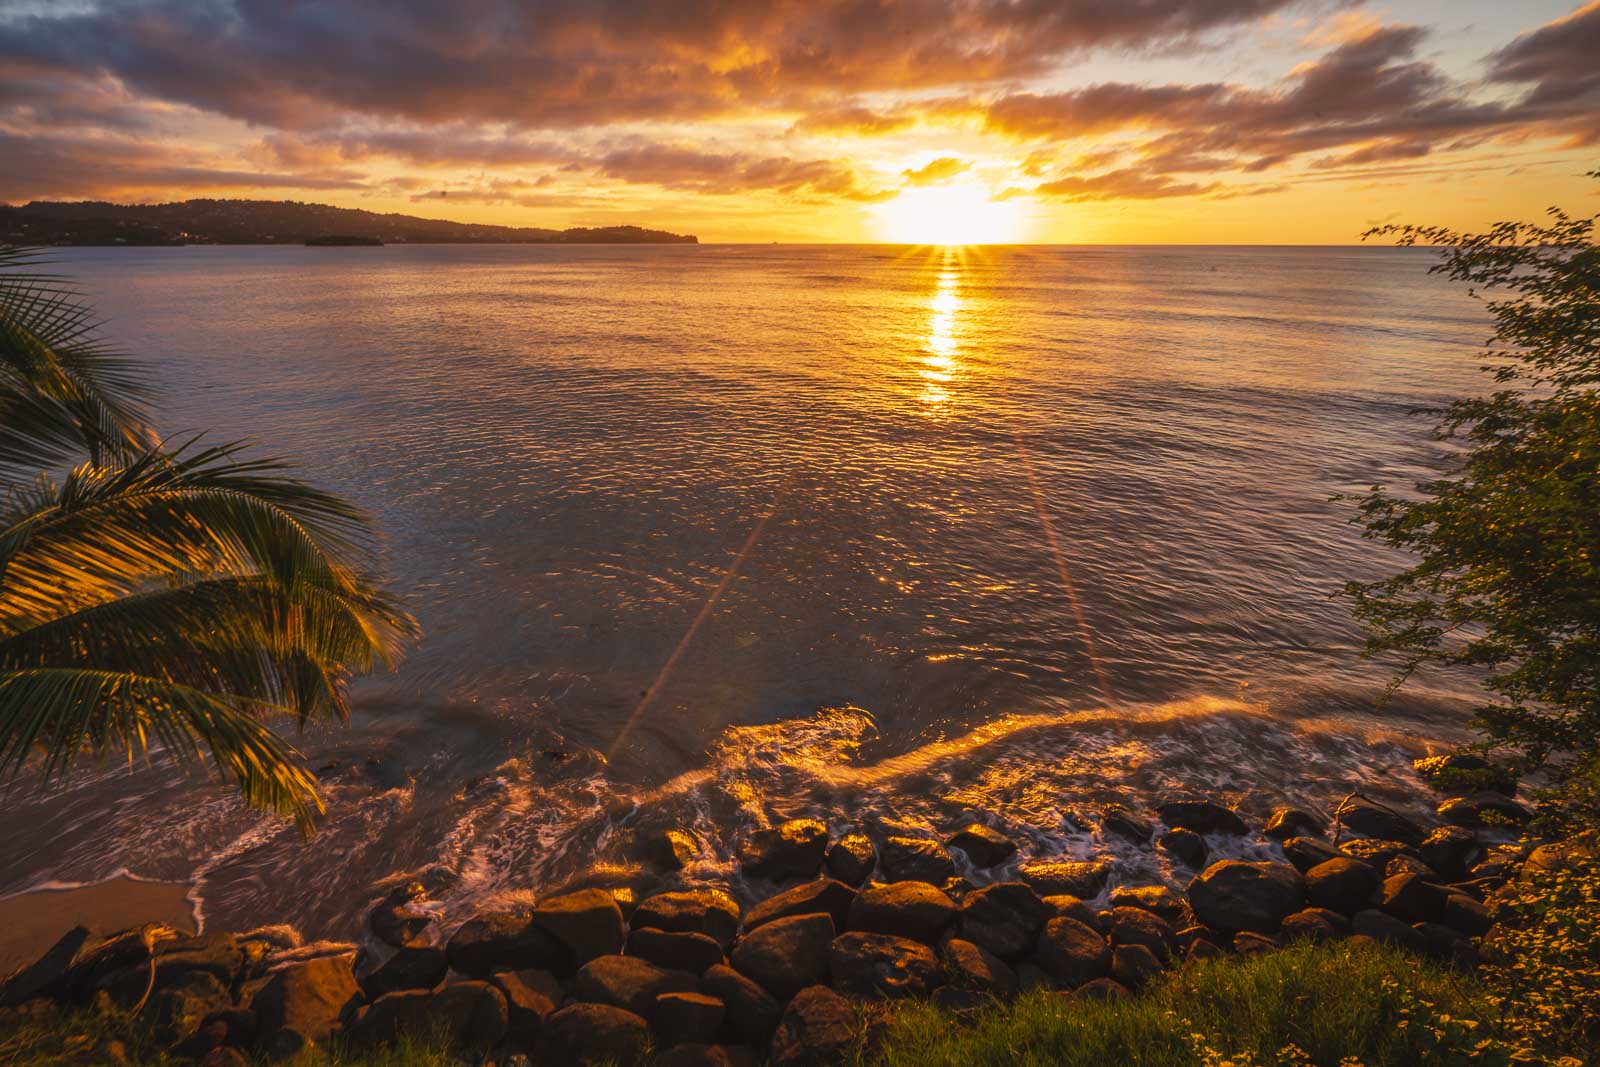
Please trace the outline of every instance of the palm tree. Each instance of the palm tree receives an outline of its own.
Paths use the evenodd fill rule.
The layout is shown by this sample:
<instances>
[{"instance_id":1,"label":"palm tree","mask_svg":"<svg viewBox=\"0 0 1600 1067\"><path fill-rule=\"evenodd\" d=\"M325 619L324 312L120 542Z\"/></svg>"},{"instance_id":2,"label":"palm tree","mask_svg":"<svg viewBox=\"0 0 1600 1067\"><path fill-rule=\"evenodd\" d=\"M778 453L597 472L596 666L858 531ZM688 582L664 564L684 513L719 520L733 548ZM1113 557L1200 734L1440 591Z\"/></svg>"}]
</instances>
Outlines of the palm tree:
<instances>
[{"instance_id":1,"label":"palm tree","mask_svg":"<svg viewBox=\"0 0 1600 1067\"><path fill-rule=\"evenodd\" d=\"M281 462L245 458L239 445L162 447L149 428L141 367L101 343L89 307L59 279L39 273L35 253L0 246L0 781L35 771L47 784L65 779L81 756L172 761L192 772L214 764L252 806L293 818L307 835L323 808L314 779L293 746L270 728L270 719L347 719L349 677L395 659L417 625L371 577L376 539L367 517L350 503L291 478Z\"/></svg>"}]
</instances>

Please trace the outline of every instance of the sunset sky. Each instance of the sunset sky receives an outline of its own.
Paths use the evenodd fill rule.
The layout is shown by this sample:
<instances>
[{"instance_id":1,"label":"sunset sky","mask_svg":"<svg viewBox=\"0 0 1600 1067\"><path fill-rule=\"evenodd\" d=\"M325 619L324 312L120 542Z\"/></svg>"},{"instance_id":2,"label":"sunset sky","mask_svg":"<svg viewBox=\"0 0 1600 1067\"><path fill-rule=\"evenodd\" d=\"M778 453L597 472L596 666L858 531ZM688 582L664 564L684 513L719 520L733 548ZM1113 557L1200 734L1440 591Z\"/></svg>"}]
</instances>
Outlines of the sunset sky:
<instances>
[{"instance_id":1,"label":"sunset sky","mask_svg":"<svg viewBox=\"0 0 1600 1067\"><path fill-rule=\"evenodd\" d=\"M1373 223L1396 219L1472 227L1561 203L1577 211L1600 208L1585 171L1600 166L1600 3L1512 0L1313 2L1258 0L502 0L311 2L287 0L0 0L0 200L65 199L165 200L207 196L295 199L461 220L555 227L633 223L693 233L708 241L1010 240L1052 242L1349 243Z\"/></svg>"}]
</instances>

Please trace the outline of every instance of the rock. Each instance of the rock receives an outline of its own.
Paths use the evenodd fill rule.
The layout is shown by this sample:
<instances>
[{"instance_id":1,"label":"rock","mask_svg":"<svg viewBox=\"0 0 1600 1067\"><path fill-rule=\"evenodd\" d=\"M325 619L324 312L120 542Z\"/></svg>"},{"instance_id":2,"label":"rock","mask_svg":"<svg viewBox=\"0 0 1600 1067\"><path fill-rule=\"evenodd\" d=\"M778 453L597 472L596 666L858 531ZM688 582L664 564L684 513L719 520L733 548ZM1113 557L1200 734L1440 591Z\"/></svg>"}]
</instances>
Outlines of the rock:
<instances>
[{"instance_id":1,"label":"rock","mask_svg":"<svg viewBox=\"0 0 1600 1067\"><path fill-rule=\"evenodd\" d=\"M639 902L659 892L663 877L655 870L639 864L624 864L596 861L576 874L550 889L546 896L555 897L584 890L597 889L609 895L627 920L631 917Z\"/></svg>"},{"instance_id":2,"label":"rock","mask_svg":"<svg viewBox=\"0 0 1600 1067\"><path fill-rule=\"evenodd\" d=\"M826 868L832 876L852 887L859 887L867 881L877 863L877 851L870 838L860 832L843 835L826 853Z\"/></svg>"},{"instance_id":3,"label":"rock","mask_svg":"<svg viewBox=\"0 0 1600 1067\"><path fill-rule=\"evenodd\" d=\"M941 891L919 880L895 883L870 885L857 896L848 915L848 929L904 937L933 944L957 916L957 908L954 902Z\"/></svg>"},{"instance_id":4,"label":"rock","mask_svg":"<svg viewBox=\"0 0 1600 1067\"><path fill-rule=\"evenodd\" d=\"M1203 868L1209 855L1209 848L1203 836L1193 831L1185 829L1173 829L1163 834L1157 841L1158 847L1189 867L1198 870Z\"/></svg>"},{"instance_id":5,"label":"rock","mask_svg":"<svg viewBox=\"0 0 1600 1067\"><path fill-rule=\"evenodd\" d=\"M1165 885L1147 885L1143 886L1118 886L1111 891L1110 900L1112 907L1131 907L1140 908L1169 920L1178 920L1187 912L1186 900Z\"/></svg>"},{"instance_id":6,"label":"rock","mask_svg":"<svg viewBox=\"0 0 1600 1067\"><path fill-rule=\"evenodd\" d=\"M586 1002L611 1005L645 1017L650 1012L658 995L667 992L698 992L694 976L685 972L669 971L642 959L611 954L591 960L578 970L573 981L572 998Z\"/></svg>"},{"instance_id":7,"label":"rock","mask_svg":"<svg viewBox=\"0 0 1600 1067\"><path fill-rule=\"evenodd\" d=\"M942 956L949 984L962 989L979 991L1003 999L1010 999L1018 993L1020 987L1017 974L998 957L977 944L958 938L951 938L944 944Z\"/></svg>"},{"instance_id":8,"label":"rock","mask_svg":"<svg viewBox=\"0 0 1600 1067\"><path fill-rule=\"evenodd\" d=\"M1002 862L1018 851L1015 843L994 829L974 822L955 833L944 842L947 847L961 849L969 858L976 868L989 868Z\"/></svg>"},{"instance_id":9,"label":"rock","mask_svg":"<svg viewBox=\"0 0 1600 1067\"><path fill-rule=\"evenodd\" d=\"M154 981L153 966L156 949L180 937L176 931L160 923L148 923L115 934L81 949L70 967L51 991L51 995L70 1001L83 1001L91 998L96 991L127 976L131 968L146 986ZM177 976L181 969L168 969L166 976L169 981ZM141 987L127 1003L129 1007L144 993Z\"/></svg>"},{"instance_id":10,"label":"rock","mask_svg":"<svg viewBox=\"0 0 1600 1067\"><path fill-rule=\"evenodd\" d=\"M833 918L836 928L843 929L852 904L857 894L855 890L841 881L828 878L800 884L777 894L752 908L745 916L744 928L747 933L772 920L795 915L823 913Z\"/></svg>"},{"instance_id":11,"label":"rock","mask_svg":"<svg viewBox=\"0 0 1600 1067\"><path fill-rule=\"evenodd\" d=\"M245 955L236 938L228 932L197 937L166 940L154 946L152 952L155 972L154 985L159 988L177 984L193 974L204 973L215 977L222 985L232 987L240 977L245 963Z\"/></svg>"},{"instance_id":12,"label":"rock","mask_svg":"<svg viewBox=\"0 0 1600 1067\"><path fill-rule=\"evenodd\" d=\"M1458 932L1443 924L1432 922L1419 922L1413 925L1413 929L1422 939L1425 955L1441 962L1449 963L1468 952L1472 952L1471 943Z\"/></svg>"},{"instance_id":13,"label":"rock","mask_svg":"<svg viewBox=\"0 0 1600 1067\"><path fill-rule=\"evenodd\" d=\"M805 987L825 982L828 975L829 950L835 934L832 918L824 914L791 917L775 920L747 934L735 945L731 958L734 968L756 981L780 1000L787 1000Z\"/></svg>"},{"instance_id":14,"label":"rock","mask_svg":"<svg viewBox=\"0 0 1600 1067\"><path fill-rule=\"evenodd\" d=\"M343 1026L341 1036L347 1043L359 1047L369 1047L393 1044L405 1033L416 1032L427 1025L427 1006L432 996L430 991L413 990L387 994L356 1010Z\"/></svg>"},{"instance_id":15,"label":"rock","mask_svg":"<svg viewBox=\"0 0 1600 1067\"><path fill-rule=\"evenodd\" d=\"M1484 848L1470 829L1456 826L1445 826L1434 829L1419 847L1419 854L1423 862L1446 878L1461 879L1467 876L1473 864L1485 854Z\"/></svg>"},{"instance_id":16,"label":"rock","mask_svg":"<svg viewBox=\"0 0 1600 1067\"><path fill-rule=\"evenodd\" d=\"M638 928L629 933L626 944L626 955L642 959L664 969L685 971L697 975L714 965L723 962L724 956L722 948L714 939L705 934L682 932L671 932L648 928Z\"/></svg>"},{"instance_id":17,"label":"rock","mask_svg":"<svg viewBox=\"0 0 1600 1067\"><path fill-rule=\"evenodd\" d=\"M848 1001L827 987L818 985L801 990L789 1004L773 1037L770 1049L770 1067L818 1067L841 1062L855 1043L857 1027L855 1014Z\"/></svg>"},{"instance_id":18,"label":"rock","mask_svg":"<svg viewBox=\"0 0 1600 1067\"><path fill-rule=\"evenodd\" d=\"M571 963L570 952L558 941L543 930L529 925L526 916L511 912L499 911L479 914L457 929L445 947L449 968L461 974L477 978L485 977L498 970L536 969L558 971L570 970Z\"/></svg>"},{"instance_id":19,"label":"rock","mask_svg":"<svg viewBox=\"0 0 1600 1067\"><path fill-rule=\"evenodd\" d=\"M1494 922L1492 914L1485 905L1463 894L1450 892L1446 897L1442 911L1442 923L1469 937L1481 937L1490 930Z\"/></svg>"},{"instance_id":20,"label":"rock","mask_svg":"<svg viewBox=\"0 0 1600 1067\"><path fill-rule=\"evenodd\" d=\"M1248 826L1233 810L1208 800L1175 800L1157 805L1155 810L1161 821L1169 827L1186 829L1202 834L1219 833L1233 835L1244 835L1248 833Z\"/></svg>"},{"instance_id":21,"label":"rock","mask_svg":"<svg viewBox=\"0 0 1600 1067\"><path fill-rule=\"evenodd\" d=\"M938 982L941 975L938 959L929 948L910 939L877 933L851 932L835 937L830 949L829 969L834 987L841 992L858 997L900 998L927 995Z\"/></svg>"},{"instance_id":22,"label":"rock","mask_svg":"<svg viewBox=\"0 0 1600 1067\"><path fill-rule=\"evenodd\" d=\"M658 1067L757 1067L757 1062L750 1049L736 1046L722 1046L697 1043L686 1043L676 1045L658 1054L652 1062Z\"/></svg>"},{"instance_id":23,"label":"rock","mask_svg":"<svg viewBox=\"0 0 1600 1067\"><path fill-rule=\"evenodd\" d=\"M1380 871L1385 870L1391 861L1397 856L1407 854L1415 855L1415 848L1398 841L1368 838L1345 841L1340 847L1341 854L1367 863Z\"/></svg>"},{"instance_id":24,"label":"rock","mask_svg":"<svg viewBox=\"0 0 1600 1067\"><path fill-rule=\"evenodd\" d=\"M303 947L303 937L295 927L285 924L276 924L257 927L238 935L237 940L243 945L254 942L265 943L274 953Z\"/></svg>"},{"instance_id":25,"label":"rock","mask_svg":"<svg viewBox=\"0 0 1600 1067\"><path fill-rule=\"evenodd\" d=\"M1433 922L1442 918L1448 891L1427 881L1417 874L1400 874L1384 880L1380 907L1383 911L1408 923Z\"/></svg>"},{"instance_id":26,"label":"rock","mask_svg":"<svg viewBox=\"0 0 1600 1067\"><path fill-rule=\"evenodd\" d=\"M159 1033L176 1038L193 1034L210 1015L233 1007L231 989L210 972L194 971L185 974L152 992L148 1008ZM227 1030L224 1023L221 1027L224 1038Z\"/></svg>"},{"instance_id":27,"label":"rock","mask_svg":"<svg viewBox=\"0 0 1600 1067\"><path fill-rule=\"evenodd\" d=\"M1532 819L1533 812L1517 801L1496 792L1481 792L1468 796L1449 799L1439 805L1437 811L1439 818L1452 825L1467 828L1490 827L1521 827Z\"/></svg>"},{"instance_id":28,"label":"rock","mask_svg":"<svg viewBox=\"0 0 1600 1067\"><path fill-rule=\"evenodd\" d=\"M573 1065L609 1062L621 1065L632 1065L642 1058L649 1038L648 1024L637 1014L608 1004L574 1003L559 1010L546 1019L537 1046L539 1064Z\"/></svg>"},{"instance_id":29,"label":"rock","mask_svg":"<svg viewBox=\"0 0 1600 1067\"><path fill-rule=\"evenodd\" d=\"M532 1047L542 1030L544 1020L554 1013L563 1000L563 990L553 975L543 971L529 970L517 972L502 972L494 975L493 982L503 995L507 1008L507 1041L514 1048L526 1049Z\"/></svg>"},{"instance_id":30,"label":"rock","mask_svg":"<svg viewBox=\"0 0 1600 1067\"><path fill-rule=\"evenodd\" d=\"M1050 912L1047 918L1060 917L1072 918L1104 934L1109 928L1109 912L1102 918L1102 913L1078 897L1067 895L1056 895L1043 898L1042 902Z\"/></svg>"},{"instance_id":31,"label":"rock","mask_svg":"<svg viewBox=\"0 0 1600 1067\"><path fill-rule=\"evenodd\" d=\"M701 979L706 993L723 1001L726 1007L726 1019L730 1029L744 1041L754 1044L763 1044L770 1039L779 1022L782 1012L782 1004L754 981L725 965L717 965L707 970Z\"/></svg>"},{"instance_id":32,"label":"rock","mask_svg":"<svg viewBox=\"0 0 1600 1067\"><path fill-rule=\"evenodd\" d=\"M1414 760L1413 766L1418 775L1432 788L1440 792L1460 792L1468 790L1488 790L1514 797L1518 783L1515 774L1507 768L1496 765L1476 754L1459 752Z\"/></svg>"},{"instance_id":33,"label":"rock","mask_svg":"<svg viewBox=\"0 0 1600 1067\"><path fill-rule=\"evenodd\" d=\"M1088 899L1098 896L1105 886L1111 872L1111 864L1106 861L1047 861L1024 863L1018 871L1019 878L1031 886L1040 897L1067 895Z\"/></svg>"},{"instance_id":34,"label":"rock","mask_svg":"<svg viewBox=\"0 0 1600 1067\"><path fill-rule=\"evenodd\" d=\"M1119 804L1112 804L1101 813L1100 824L1103 833L1112 834L1138 844L1147 844L1153 835L1154 829L1151 822Z\"/></svg>"},{"instance_id":35,"label":"rock","mask_svg":"<svg viewBox=\"0 0 1600 1067\"><path fill-rule=\"evenodd\" d=\"M1225 950L1217 944L1205 938L1199 938L1190 943L1185 953L1185 959L1189 962L1201 960L1221 958L1226 955Z\"/></svg>"},{"instance_id":36,"label":"rock","mask_svg":"<svg viewBox=\"0 0 1600 1067\"><path fill-rule=\"evenodd\" d=\"M1053 912L1025 882L1002 882L972 892L963 899L957 919L959 936L1004 960L1018 960L1032 950L1046 921L1053 916Z\"/></svg>"},{"instance_id":37,"label":"rock","mask_svg":"<svg viewBox=\"0 0 1600 1067\"><path fill-rule=\"evenodd\" d=\"M657 997L650 1017L651 1027L665 1047L683 1043L708 1043L713 1040L724 1018L725 1006L721 999L694 992L663 993Z\"/></svg>"},{"instance_id":38,"label":"rock","mask_svg":"<svg viewBox=\"0 0 1600 1067\"><path fill-rule=\"evenodd\" d=\"M1304 810L1291 807L1276 807L1272 812L1263 832L1268 837L1281 842L1296 837L1321 837L1326 831L1326 821L1319 816Z\"/></svg>"},{"instance_id":39,"label":"rock","mask_svg":"<svg viewBox=\"0 0 1600 1067\"><path fill-rule=\"evenodd\" d=\"M1197 919L1206 925L1229 931L1248 930L1263 933L1275 932L1284 917L1300 909L1304 896L1304 882L1294 867L1283 864L1225 860L1214 863L1188 884L1187 895L1191 908Z\"/></svg>"},{"instance_id":40,"label":"rock","mask_svg":"<svg viewBox=\"0 0 1600 1067\"><path fill-rule=\"evenodd\" d=\"M1403 853L1391 859L1384 870L1384 874L1386 878L1402 874L1416 874L1431 882L1438 882L1442 880L1438 874L1418 857Z\"/></svg>"},{"instance_id":41,"label":"rock","mask_svg":"<svg viewBox=\"0 0 1600 1067\"><path fill-rule=\"evenodd\" d=\"M409 882L391 891L368 913L368 928L378 940L393 947L401 947L421 935L435 920L432 916L413 907L414 903L425 898L426 890L420 882Z\"/></svg>"},{"instance_id":42,"label":"rock","mask_svg":"<svg viewBox=\"0 0 1600 1067\"><path fill-rule=\"evenodd\" d=\"M99 942L88 927L80 925L73 928L59 938L39 959L12 975L0 988L0 1006L13 1006L60 991L67 976L88 951L92 950Z\"/></svg>"},{"instance_id":43,"label":"rock","mask_svg":"<svg viewBox=\"0 0 1600 1067\"><path fill-rule=\"evenodd\" d=\"M217 1010L202 1020L201 1027L213 1027L220 1026L222 1033L222 1044L243 1048L248 1048L255 1044L259 1028L259 1021L254 1011L243 1007L230 1007Z\"/></svg>"},{"instance_id":44,"label":"rock","mask_svg":"<svg viewBox=\"0 0 1600 1067\"><path fill-rule=\"evenodd\" d=\"M1308 870L1304 875L1306 895L1315 905L1349 915L1369 907L1375 901L1382 886L1382 875L1370 865L1347 857L1331 859Z\"/></svg>"},{"instance_id":45,"label":"rock","mask_svg":"<svg viewBox=\"0 0 1600 1067\"><path fill-rule=\"evenodd\" d=\"M1110 946L1097 931L1071 918L1054 918L1047 922L1041 934L1036 950L1037 962L1053 980L1064 987L1073 988L1108 974L1112 955Z\"/></svg>"},{"instance_id":46,"label":"rock","mask_svg":"<svg viewBox=\"0 0 1600 1067\"><path fill-rule=\"evenodd\" d=\"M954 863L945 847L937 841L895 835L884 841L879 857L882 869L889 882L918 881L938 886L955 875Z\"/></svg>"},{"instance_id":47,"label":"rock","mask_svg":"<svg viewBox=\"0 0 1600 1067\"><path fill-rule=\"evenodd\" d=\"M669 931L702 933L712 937L726 950L732 944L740 926L741 911L738 904L724 891L708 889L657 894L642 901L633 913L631 924L634 928L646 927Z\"/></svg>"},{"instance_id":48,"label":"rock","mask_svg":"<svg viewBox=\"0 0 1600 1067\"><path fill-rule=\"evenodd\" d=\"M1292 838L1282 844L1284 855L1296 869L1304 872L1319 864L1343 855L1335 846L1321 839L1301 836Z\"/></svg>"},{"instance_id":49,"label":"rock","mask_svg":"<svg viewBox=\"0 0 1600 1067\"><path fill-rule=\"evenodd\" d=\"M1384 805L1357 795L1345 798L1335 812L1335 819L1345 829L1373 838L1396 841L1415 847L1425 839L1427 832L1420 824Z\"/></svg>"},{"instance_id":50,"label":"rock","mask_svg":"<svg viewBox=\"0 0 1600 1067\"><path fill-rule=\"evenodd\" d=\"M828 843L827 826L816 819L798 819L785 822L776 827L755 831L740 850L741 867L747 875L775 880L813 877L821 866Z\"/></svg>"},{"instance_id":51,"label":"rock","mask_svg":"<svg viewBox=\"0 0 1600 1067\"><path fill-rule=\"evenodd\" d=\"M955 1016L963 1021L975 1019L994 1006L994 995L975 990L946 985L936 988L930 997L930 1003L939 1010Z\"/></svg>"},{"instance_id":52,"label":"rock","mask_svg":"<svg viewBox=\"0 0 1600 1067\"><path fill-rule=\"evenodd\" d=\"M1314 907L1304 909L1286 917L1281 925L1280 934L1285 941L1308 940L1318 943L1334 940L1347 935L1350 931L1350 923L1347 918L1336 911L1321 907Z\"/></svg>"},{"instance_id":53,"label":"rock","mask_svg":"<svg viewBox=\"0 0 1600 1067\"><path fill-rule=\"evenodd\" d=\"M354 954L318 958L292 965L276 972L255 994L250 1004L258 1019L258 1042L275 1056L292 1055L309 1046L324 1047L346 1013L360 1000L360 989L353 973Z\"/></svg>"},{"instance_id":54,"label":"rock","mask_svg":"<svg viewBox=\"0 0 1600 1067\"><path fill-rule=\"evenodd\" d=\"M1112 909L1112 922L1109 936L1112 945L1140 945L1148 949L1160 960L1169 958L1175 931L1167 921L1152 913L1136 907L1119 906Z\"/></svg>"},{"instance_id":55,"label":"rock","mask_svg":"<svg viewBox=\"0 0 1600 1067\"><path fill-rule=\"evenodd\" d=\"M432 994L426 1003L424 1032L441 1033L452 1047L459 1049L486 1050L498 1044L505 1038L508 1028L508 1006L503 991L488 982L473 980L448 984Z\"/></svg>"},{"instance_id":56,"label":"rock","mask_svg":"<svg viewBox=\"0 0 1600 1067\"><path fill-rule=\"evenodd\" d=\"M679 828L649 828L638 832L634 837L633 852L640 860L670 873L681 870L697 858L701 847L699 840L693 833Z\"/></svg>"},{"instance_id":57,"label":"rock","mask_svg":"<svg viewBox=\"0 0 1600 1067\"><path fill-rule=\"evenodd\" d=\"M1119 983L1130 988L1139 988L1161 973L1162 963L1151 949L1141 944L1122 944L1114 947L1112 955L1111 976Z\"/></svg>"},{"instance_id":58,"label":"rock","mask_svg":"<svg viewBox=\"0 0 1600 1067\"><path fill-rule=\"evenodd\" d=\"M1234 936L1233 943L1234 951L1241 955L1248 955L1269 952L1281 947L1280 943L1273 937L1248 931L1243 931Z\"/></svg>"},{"instance_id":59,"label":"rock","mask_svg":"<svg viewBox=\"0 0 1600 1067\"><path fill-rule=\"evenodd\" d=\"M1403 921L1376 909L1368 909L1356 913L1351 920L1353 933L1418 954L1424 954L1427 946L1424 937Z\"/></svg>"},{"instance_id":60,"label":"rock","mask_svg":"<svg viewBox=\"0 0 1600 1067\"><path fill-rule=\"evenodd\" d=\"M388 993L405 990L432 990L445 980L449 968L445 950L439 947L416 944L399 948L389 960L359 981L364 995L370 1002Z\"/></svg>"},{"instance_id":61,"label":"rock","mask_svg":"<svg viewBox=\"0 0 1600 1067\"><path fill-rule=\"evenodd\" d=\"M529 927L543 931L566 947L571 960L570 970L596 958L622 952L625 939L625 923L619 906L610 894L600 889L586 889L549 898L541 902L529 915Z\"/></svg>"},{"instance_id":62,"label":"rock","mask_svg":"<svg viewBox=\"0 0 1600 1067\"><path fill-rule=\"evenodd\" d=\"M1120 1001L1130 999L1133 995L1128 988L1112 978L1105 977L1092 980L1075 989L1071 995L1077 999L1103 1001Z\"/></svg>"},{"instance_id":63,"label":"rock","mask_svg":"<svg viewBox=\"0 0 1600 1067\"><path fill-rule=\"evenodd\" d=\"M1042 968L1032 961L1024 960L1016 965L1016 969L1020 990L1025 993L1037 990L1049 990L1053 984L1051 978Z\"/></svg>"}]
</instances>

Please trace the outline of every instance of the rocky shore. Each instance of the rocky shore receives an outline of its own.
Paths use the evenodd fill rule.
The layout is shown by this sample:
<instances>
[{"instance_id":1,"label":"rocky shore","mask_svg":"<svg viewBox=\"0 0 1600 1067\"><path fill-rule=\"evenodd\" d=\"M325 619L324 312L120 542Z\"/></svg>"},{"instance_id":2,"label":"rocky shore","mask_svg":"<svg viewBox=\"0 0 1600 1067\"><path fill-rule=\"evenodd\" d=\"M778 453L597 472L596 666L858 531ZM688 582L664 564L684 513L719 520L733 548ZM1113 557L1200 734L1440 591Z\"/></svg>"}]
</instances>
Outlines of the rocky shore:
<instances>
[{"instance_id":1,"label":"rocky shore","mask_svg":"<svg viewBox=\"0 0 1600 1067\"><path fill-rule=\"evenodd\" d=\"M1327 814L1278 807L1258 830L1234 810L1208 799L1172 799L1145 813L1114 805L1097 814L1098 832L1164 852L1194 874L1183 893L1164 885L1124 884L1110 861L1024 860L1005 881L983 875L1017 859L1018 844L977 820L939 839L873 834L800 818L753 833L739 851L744 884L771 888L743 907L729 888L688 887L646 895L604 873L547 895L530 908L482 913L446 929L421 883L402 885L372 907L361 943L303 942L292 926L186 936L156 923L104 936L81 925L0 986L0 1026L81 1007L148 1021L176 1056L211 1067L238 1067L256 1053L284 1059L311 1047L388 1045L408 1030L444 1036L468 1062L573 1064L596 1058L631 1064L651 1048L661 1064L828 1064L871 1035L869 1005L893 998L925 997L961 1016L1036 986L1070 997L1126 998L1169 968L1231 953L1263 953L1296 939L1372 939L1469 971L1493 950L1496 894L1527 865L1559 862L1559 847L1514 840L1533 813L1516 799L1515 778L1480 759L1459 755L1418 761L1417 773L1443 795L1434 826L1353 793ZM663 870L680 864L693 844L687 831L669 828L641 835L637 849ZM1212 859L1227 840L1259 835L1282 860Z\"/></svg>"}]
</instances>

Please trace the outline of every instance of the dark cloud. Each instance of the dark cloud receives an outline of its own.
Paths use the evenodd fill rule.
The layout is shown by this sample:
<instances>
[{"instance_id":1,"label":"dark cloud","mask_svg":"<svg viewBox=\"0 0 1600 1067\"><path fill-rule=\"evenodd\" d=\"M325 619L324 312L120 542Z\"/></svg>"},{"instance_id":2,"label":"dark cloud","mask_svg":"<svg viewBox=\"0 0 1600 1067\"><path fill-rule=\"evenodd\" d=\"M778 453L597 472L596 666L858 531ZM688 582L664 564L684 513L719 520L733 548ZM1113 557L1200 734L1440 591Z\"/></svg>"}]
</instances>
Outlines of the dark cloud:
<instances>
[{"instance_id":1,"label":"dark cloud","mask_svg":"<svg viewBox=\"0 0 1600 1067\"><path fill-rule=\"evenodd\" d=\"M1127 168L1090 176L1068 176L1042 184L1031 190L1032 195L1069 201L1138 199L1157 199L1200 195L1219 189L1219 183L1180 182L1163 175L1132 168Z\"/></svg>"},{"instance_id":2,"label":"dark cloud","mask_svg":"<svg viewBox=\"0 0 1600 1067\"><path fill-rule=\"evenodd\" d=\"M1595 0L1570 14L1515 39L1512 43L1490 57L1489 76L1493 81L1530 86L1522 106L1528 109L1549 109L1559 115L1571 114L1574 120L1570 131L1577 142L1587 144L1600 141L1600 0Z\"/></svg>"},{"instance_id":3,"label":"dark cloud","mask_svg":"<svg viewBox=\"0 0 1600 1067\"><path fill-rule=\"evenodd\" d=\"M595 169L603 176L627 182L645 182L671 188L716 194L765 190L789 193L803 193L861 201L877 201L893 195L892 191L864 187L853 167L839 160L798 160L785 157L760 157L736 153L708 152L693 146L645 143L609 152L595 161Z\"/></svg>"},{"instance_id":4,"label":"dark cloud","mask_svg":"<svg viewBox=\"0 0 1600 1067\"><path fill-rule=\"evenodd\" d=\"M118 79L143 94L282 128L303 128L352 114L426 122L497 121L549 128L641 119L687 118L769 104L785 96L958 85L1041 73L1065 56L1093 47L1150 48L1184 42L1288 8L1293 0L1013 0L812 0L482 0L349 0L340 4L253 0L108 0L91 8L0 21L0 58Z\"/></svg>"}]
</instances>

